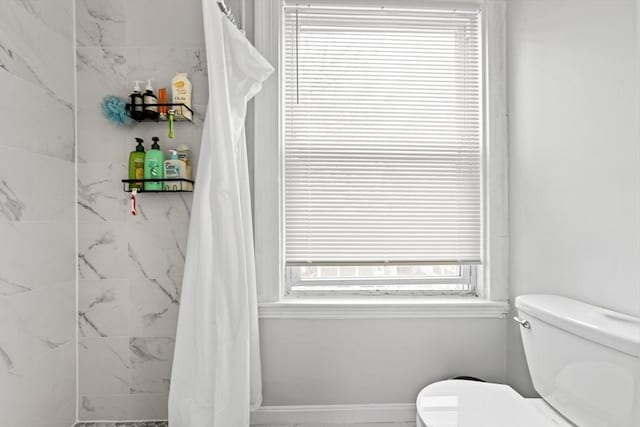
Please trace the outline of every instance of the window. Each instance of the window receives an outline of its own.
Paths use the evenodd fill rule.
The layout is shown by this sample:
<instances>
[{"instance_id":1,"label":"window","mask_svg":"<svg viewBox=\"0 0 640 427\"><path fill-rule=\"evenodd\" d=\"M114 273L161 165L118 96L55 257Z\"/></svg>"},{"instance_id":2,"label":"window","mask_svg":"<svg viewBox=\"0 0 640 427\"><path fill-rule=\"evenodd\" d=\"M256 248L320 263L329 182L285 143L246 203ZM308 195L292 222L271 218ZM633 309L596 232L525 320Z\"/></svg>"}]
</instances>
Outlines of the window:
<instances>
[{"instance_id":1,"label":"window","mask_svg":"<svg viewBox=\"0 0 640 427\"><path fill-rule=\"evenodd\" d=\"M452 10L432 8L408 9L342 5L338 7L312 3L284 5L284 131L283 135L285 263L288 293L336 292L393 293L402 291L420 293L473 292L469 265L481 262L481 79L479 7Z\"/></svg>"},{"instance_id":2,"label":"window","mask_svg":"<svg viewBox=\"0 0 640 427\"><path fill-rule=\"evenodd\" d=\"M506 266L506 147L503 76L499 73L504 69L504 2L485 1L309 0L302 2L272 0L256 3L256 44L279 68L279 80L256 99L256 134L265 140L256 144L255 202L258 275L269 284L261 288L261 301L276 301L284 297L343 295L468 295L492 298L505 296ZM494 20L493 33L487 31L487 16Z\"/></svg>"}]
</instances>

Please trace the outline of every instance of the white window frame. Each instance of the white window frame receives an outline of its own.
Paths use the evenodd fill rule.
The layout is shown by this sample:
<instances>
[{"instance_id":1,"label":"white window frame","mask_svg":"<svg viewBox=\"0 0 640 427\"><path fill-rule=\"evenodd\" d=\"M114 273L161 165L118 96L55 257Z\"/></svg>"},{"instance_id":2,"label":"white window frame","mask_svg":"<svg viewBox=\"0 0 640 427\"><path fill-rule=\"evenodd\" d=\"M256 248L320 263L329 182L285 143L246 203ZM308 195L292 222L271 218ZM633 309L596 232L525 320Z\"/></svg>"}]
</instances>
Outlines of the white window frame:
<instances>
[{"instance_id":1,"label":"white window frame","mask_svg":"<svg viewBox=\"0 0 640 427\"><path fill-rule=\"evenodd\" d=\"M384 298L352 300L287 298L283 254L282 178L280 165L282 156L281 137L282 104L280 98L282 85L280 69L283 47L283 0L255 0L255 45L276 70L255 99L254 127L256 138L254 142L254 221L256 262L260 316L280 318L317 317L323 318L370 317L505 317L508 310L508 254L509 250L508 215L508 157L506 67L506 0L472 0L482 7L483 77L483 231L483 265L477 267L476 293L472 296L412 297L408 299ZM456 0L441 0L440 3L456 4ZM370 0L377 4L395 0Z\"/></svg>"},{"instance_id":2,"label":"white window frame","mask_svg":"<svg viewBox=\"0 0 640 427\"><path fill-rule=\"evenodd\" d=\"M312 298L316 297L333 298L343 298L347 296L372 297L398 297L441 296L466 296L475 295L477 283L477 269L475 265L460 265L460 276L448 277L429 277L413 278L389 277L372 278L350 277L309 279L301 280L299 269L285 267L284 298ZM469 285L469 290L449 290L441 289L447 285ZM440 287L437 289L429 289L429 285L434 285ZM306 288L308 289L295 289L296 287Z\"/></svg>"}]
</instances>

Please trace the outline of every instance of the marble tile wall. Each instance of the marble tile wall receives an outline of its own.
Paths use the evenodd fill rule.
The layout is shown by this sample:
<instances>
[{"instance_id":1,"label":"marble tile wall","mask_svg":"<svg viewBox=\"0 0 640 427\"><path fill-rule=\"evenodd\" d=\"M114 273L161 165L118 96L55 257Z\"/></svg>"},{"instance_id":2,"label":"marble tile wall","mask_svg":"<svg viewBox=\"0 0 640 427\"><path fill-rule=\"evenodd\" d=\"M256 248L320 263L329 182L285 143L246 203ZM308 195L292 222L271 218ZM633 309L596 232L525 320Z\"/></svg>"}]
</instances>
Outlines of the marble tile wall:
<instances>
[{"instance_id":1,"label":"marble tile wall","mask_svg":"<svg viewBox=\"0 0 640 427\"><path fill-rule=\"evenodd\" d=\"M10 427L57 427L70 425L76 420L75 399L76 382L75 333L76 268L75 217L75 169L73 35L73 0L0 0L0 91L5 99L0 105L3 126L0 144L0 425Z\"/></svg>"},{"instance_id":2,"label":"marble tile wall","mask_svg":"<svg viewBox=\"0 0 640 427\"><path fill-rule=\"evenodd\" d=\"M128 194L123 192L120 180L127 177L128 153L135 148L134 137L142 137L149 149L152 136L158 136L164 151L186 142L197 156L208 94L201 8L201 0L76 0L78 141L78 247L79 303L78 312L79 420L123 420L166 419L169 382L191 203L191 194L143 194L138 197L139 216L133 217L128 210ZM187 71L194 87L193 100L196 113L194 123L176 123L176 139L169 141L166 123L141 123L125 130L108 123L101 115L99 105L103 95L128 96L135 80L153 79L154 88L168 87L176 71Z\"/></svg>"}]
</instances>

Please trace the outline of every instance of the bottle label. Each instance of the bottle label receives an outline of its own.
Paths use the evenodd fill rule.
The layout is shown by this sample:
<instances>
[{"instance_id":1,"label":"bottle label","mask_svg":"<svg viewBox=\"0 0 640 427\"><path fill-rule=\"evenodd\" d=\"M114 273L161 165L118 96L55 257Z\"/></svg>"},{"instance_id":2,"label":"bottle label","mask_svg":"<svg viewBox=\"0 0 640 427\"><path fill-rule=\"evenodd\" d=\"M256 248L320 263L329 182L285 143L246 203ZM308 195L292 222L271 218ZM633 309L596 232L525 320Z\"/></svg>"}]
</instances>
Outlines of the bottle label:
<instances>
[{"instance_id":1,"label":"bottle label","mask_svg":"<svg viewBox=\"0 0 640 427\"><path fill-rule=\"evenodd\" d=\"M183 161L187 165L189 165L189 154L183 151L179 151L177 152L178 156L178 159Z\"/></svg>"},{"instance_id":2,"label":"bottle label","mask_svg":"<svg viewBox=\"0 0 640 427\"><path fill-rule=\"evenodd\" d=\"M143 110L142 103L143 105L143 100L142 96L138 95L132 97L132 102L134 106L134 111L142 112Z\"/></svg>"},{"instance_id":3,"label":"bottle label","mask_svg":"<svg viewBox=\"0 0 640 427\"><path fill-rule=\"evenodd\" d=\"M165 174L167 178L180 178L180 170L178 165L172 164L166 164L165 167Z\"/></svg>"},{"instance_id":4,"label":"bottle label","mask_svg":"<svg viewBox=\"0 0 640 427\"><path fill-rule=\"evenodd\" d=\"M158 163L154 161L153 161L151 162L150 163L150 177L153 178L159 178L160 176L160 171Z\"/></svg>"},{"instance_id":5,"label":"bottle label","mask_svg":"<svg viewBox=\"0 0 640 427\"><path fill-rule=\"evenodd\" d=\"M158 111L157 103L157 101L154 97L150 96L145 96L144 98L144 102L146 106L146 110L156 112Z\"/></svg>"},{"instance_id":6,"label":"bottle label","mask_svg":"<svg viewBox=\"0 0 640 427\"><path fill-rule=\"evenodd\" d=\"M184 81L177 81L174 85L173 95L174 97L174 102L181 103L182 103L186 102L187 98L187 90L185 86L186 86Z\"/></svg>"}]
</instances>

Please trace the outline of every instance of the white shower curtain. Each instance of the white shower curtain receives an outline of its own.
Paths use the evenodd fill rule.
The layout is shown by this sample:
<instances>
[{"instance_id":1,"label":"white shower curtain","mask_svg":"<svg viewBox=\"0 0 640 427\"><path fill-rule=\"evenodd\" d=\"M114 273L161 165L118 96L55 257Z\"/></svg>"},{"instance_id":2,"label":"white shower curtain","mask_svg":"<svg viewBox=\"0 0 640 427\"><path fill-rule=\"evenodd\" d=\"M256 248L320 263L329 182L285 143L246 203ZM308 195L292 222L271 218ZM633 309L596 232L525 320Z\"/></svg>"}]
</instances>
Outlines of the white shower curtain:
<instances>
[{"instance_id":1,"label":"white shower curtain","mask_svg":"<svg viewBox=\"0 0 640 427\"><path fill-rule=\"evenodd\" d=\"M189 234L169 398L169 426L174 427L248 427L250 410L261 405L261 384L253 240L244 123L247 102L261 89L261 84L273 70L269 64L219 9L215 0L202 0L209 81L209 103L203 132Z\"/></svg>"}]
</instances>

